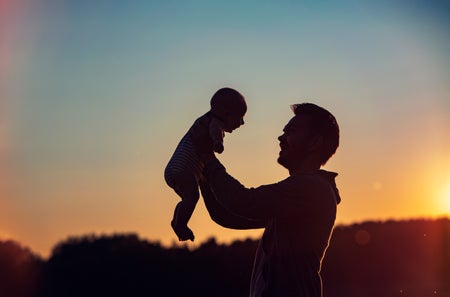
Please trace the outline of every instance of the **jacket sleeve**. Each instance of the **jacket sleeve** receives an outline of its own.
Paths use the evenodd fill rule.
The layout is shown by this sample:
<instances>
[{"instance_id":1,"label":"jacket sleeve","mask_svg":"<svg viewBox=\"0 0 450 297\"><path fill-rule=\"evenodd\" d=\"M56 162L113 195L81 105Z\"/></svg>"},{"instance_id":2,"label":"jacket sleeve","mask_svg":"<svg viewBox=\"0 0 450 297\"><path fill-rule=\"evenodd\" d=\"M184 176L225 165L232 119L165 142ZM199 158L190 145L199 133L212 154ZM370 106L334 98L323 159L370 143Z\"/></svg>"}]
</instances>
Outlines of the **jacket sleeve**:
<instances>
[{"instance_id":1,"label":"jacket sleeve","mask_svg":"<svg viewBox=\"0 0 450 297\"><path fill-rule=\"evenodd\" d=\"M274 216L278 211L280 203L276 200L284 198L282 185L279 183L261 186L256 188L245 188L242 184L227 173L223 165L215 158L205 165L204 174L213 194L218 201L222 205L231 212L243 217L255 220L267 220Z\"/></svg>"},{"instance_id":2,"label":"jacket sleeve","mask_svg":"<svg viewBox=\"0 0 450 297\"><path fill-rule=\"evenodd\" d=\"M217 200L215 196L211 190L210 185L206 182L200 182L200 188L205 205L210 216L212 220L221 226L226 228L243 230L250 229L254 229L263 228L267 225L265 220L254 220L243 217L235 214L231 212L227 209Z\"/></svg>"}]
</instances>

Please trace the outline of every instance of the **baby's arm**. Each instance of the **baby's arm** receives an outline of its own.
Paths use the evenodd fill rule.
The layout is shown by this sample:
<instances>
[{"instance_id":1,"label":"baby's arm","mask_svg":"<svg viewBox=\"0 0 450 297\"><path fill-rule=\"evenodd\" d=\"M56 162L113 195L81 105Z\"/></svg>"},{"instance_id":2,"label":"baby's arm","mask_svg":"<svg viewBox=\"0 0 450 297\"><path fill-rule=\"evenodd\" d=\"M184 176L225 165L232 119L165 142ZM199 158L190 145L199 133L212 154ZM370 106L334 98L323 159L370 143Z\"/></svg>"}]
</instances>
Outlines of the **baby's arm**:
<instances>
[{"instance_id":1,"label":"baby's arm","mask_svg":"<svg viewBox=\"0 0 450 297\"><path fill-rule=\"evenodd\" d=\"M193 140L196 146L207 142L209 146L212 145L215 152L222 153L224 149L223 144L224 131L223 130L223 123L218 119L212 116L208 113L207 113L197 119L191 127L188 133Z\"/></svg>"},{"instance_id":2,"label":"baby's arm","mask_svg":"<svg viewBox=\"0 0 450 297\"><path fill-rule=\"evenodd\" d=\"M224 133L223 128L223 123L219 120L214 117L212 117L209 126L209 134L211 138L213 146L214 151L218 153L222 153L224 149L223 142Z\"/></svg>"}]
</instances>

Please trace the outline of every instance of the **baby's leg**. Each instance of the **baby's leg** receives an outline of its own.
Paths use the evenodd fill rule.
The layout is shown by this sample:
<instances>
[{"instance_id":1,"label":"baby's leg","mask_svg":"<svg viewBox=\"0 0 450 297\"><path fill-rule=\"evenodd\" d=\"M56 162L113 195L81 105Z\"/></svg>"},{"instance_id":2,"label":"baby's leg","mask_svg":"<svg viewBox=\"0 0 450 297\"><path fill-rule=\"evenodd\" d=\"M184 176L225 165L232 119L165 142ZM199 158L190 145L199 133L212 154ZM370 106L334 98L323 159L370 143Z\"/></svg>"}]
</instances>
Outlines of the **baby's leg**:
<instances>
[{"instance_id":1,"label":"baby's leg","mask_svg":"<svg viewBox=\"0 0 450 297\"><path fill-rule=\"evenodd\" d=\"M177 235L180 241L190 240L193 241L194 239L194 235L191 229L188 228L187 224L192 215L192 214L199 199L199 195L198 184L195 178L192 174L177 174L176 181L177 185L173 188L182 199L177 205L175 209L173 219L171 223L172 227Z\"/></svg>"}]
</instances>

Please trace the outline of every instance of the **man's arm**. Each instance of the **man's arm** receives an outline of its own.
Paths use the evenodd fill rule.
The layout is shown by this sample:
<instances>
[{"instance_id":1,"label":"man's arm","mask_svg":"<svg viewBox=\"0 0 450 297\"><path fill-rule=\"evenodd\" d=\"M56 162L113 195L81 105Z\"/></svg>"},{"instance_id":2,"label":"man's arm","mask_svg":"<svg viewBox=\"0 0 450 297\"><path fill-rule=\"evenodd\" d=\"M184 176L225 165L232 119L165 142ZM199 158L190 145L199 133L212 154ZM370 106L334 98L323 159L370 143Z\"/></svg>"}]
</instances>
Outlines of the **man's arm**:
<instances>
[{"instance_id":1,"label":"man's arm","mask_svg":"<svg viewBox=\"0 0 450 297\"><path fill-rule=\"evenodd\" d=\"M223 123L218 119L214 117L212 117L210 121L209 128L209 135L211 138L213 146L214 151L218 153L222 153L224 149L223 142L224 135L223 128Z\"/></svg>"},{"instance_id":2,"label":"man's arm","mask_svg":"<svg viewBox=\"0 0 450 297\"><path fill-rule=\"evenodd\" d=\"M215 196L212 192L209 184L205 182L200 182L200 188L205 205L212 220L221 226L227 228L244 230L247 229L251 229L264 228L266 224L266 220L253 220L242 217L234 214L228 210L221 204L217 200Z\"/></svg>"},{"instance_id":3,"label":"man's arm","mask_svg":"<svg viewBox=\"0 0 450 297\"><path fill-rule=\"evenodd\" d=\"M208 156L204 156L205 164L204 175L208 184L209 184L212 192L220 204L222 204L226 209L235 214L253 220L266 221L272 217L278 210L280 203L276 202L283 198L282 187L279 183L252 188L245 188L242 184L227 173L224 167L212 153Z\"/></svg>"},{"instance_id":4,"label":"man's arm","mask_svg":"<svg viewBox=\"0 0 450 297\"><path fill-rule=\"evenodd\" d=\"M273 214L274 209L270 205L278 195L272 191L269 186L262 186L256 189L247 189L231 176L227 174L224 167L217 159L211 147L211 142L207 140L199 138L194 139L200 159L205 166L203 172L205 179L205 183L209 187L201 186L202 193L207 193L203 196L207 208L213 220L224 227L240 229L259 228L265 227L267 221ZM275 184L272 188L276 188ZM270 189L265 190L266 187Z\"/></svg>"}]
</instances>

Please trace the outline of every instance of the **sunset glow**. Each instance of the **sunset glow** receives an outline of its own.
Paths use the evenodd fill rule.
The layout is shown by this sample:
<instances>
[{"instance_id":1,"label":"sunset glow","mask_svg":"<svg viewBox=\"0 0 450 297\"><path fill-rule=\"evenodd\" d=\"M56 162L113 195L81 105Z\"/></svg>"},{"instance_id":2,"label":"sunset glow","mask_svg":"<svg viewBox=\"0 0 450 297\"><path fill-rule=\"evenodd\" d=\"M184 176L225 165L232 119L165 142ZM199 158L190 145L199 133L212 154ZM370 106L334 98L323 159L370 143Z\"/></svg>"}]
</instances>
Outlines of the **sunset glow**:
<instances>
[{"instance_id":1,"label":"sunset glow","mask_svg":"<svg viewBox=\"0 0 450 297\"><path fill-rule=\"evenodd\" d=\"M450 180L445 187L443 192L443 201L445 212L448 214L450 214Z\"/></svg>"},{"instance_id":2,"label":"sunset glow","mask_svg":"<svg viewBox=\"0 0 450 297\"><path fill-rule=\"evenodd\" d=\"M43 255L48 255L53 245L71 235L134 232L147 239L169 245L177 241L169 223L179 197L164 183L163 170L178 142L196 118L208 111L211 95L224 85L236 88L246 97L248 108L244 125L225 137L225 151L219 157L230 173L249 188L279 181L289 174L276 162L279 149L278 137L292 114L290 104L308 101L323 106L335 114L341 129L340 148L324 169L338 172L337 183L343 200L338 209L337 224L345 224L373 220L437 217L450 214L450 138L450 57L448 4L444 1L341 1L327 4L313 1L129 1L22 1L0 1L0 239L11 237ZM213 235L220 242L262 234L260 230L248 232L225 229L212 223L201 200L189 224L196 236L194 247Z\"/></svg>"}]
</instances>

